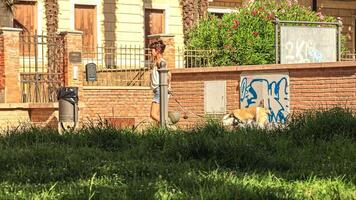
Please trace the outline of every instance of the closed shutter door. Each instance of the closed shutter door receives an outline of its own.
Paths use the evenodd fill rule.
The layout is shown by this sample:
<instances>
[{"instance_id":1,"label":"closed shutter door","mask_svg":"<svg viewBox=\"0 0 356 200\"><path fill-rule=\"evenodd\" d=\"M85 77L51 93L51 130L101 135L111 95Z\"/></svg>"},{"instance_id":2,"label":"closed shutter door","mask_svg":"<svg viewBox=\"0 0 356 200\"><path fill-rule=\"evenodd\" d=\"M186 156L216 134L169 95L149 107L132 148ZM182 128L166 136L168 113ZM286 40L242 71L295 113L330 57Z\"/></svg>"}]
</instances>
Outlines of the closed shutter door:
<instances>
[{"instance_id":1,"label":"closed shutter door","mask_svg":"<svg viewBox=\"0 0 356 200\"><path fill-rule=\"evenodd\" d=\"M165 33L165 28L164 30L165 25L164 14L164 10L150 9L146 9L145 12L145 29L146 47L148 44L147 35L161 34Z\"/></svg>"},{"instance_id":2,"label":"closed shutter door","mask_svg":"<svg viewBox=\"0 0 356 200\"><path fill-rule=\"evenodd\" d=\"M24 39L20 41L20 51L22 55L34 55L34 38L29 36L33 36L36 34L37 26L37 11L36 13L37 8L35 3L33 2L20 2L15 4L14 13L13 11L14 17L14 27L23 29L23 32L21 34L25 37L21 37Z\"/></svg>"},{"instance_id":3,"label":"closed shutter door","mask_svg":"<svg viewBox=\"0 0 356 200\"><path fill-rule=\"evenodd\" d=\"M75 8L75 29L83 32L83 51L87 53L90 53L94 51L96 47L96 26L97 28L96 21L96 11L95 6L81 5L76 5Z\"/></svg>"}]
</instances>

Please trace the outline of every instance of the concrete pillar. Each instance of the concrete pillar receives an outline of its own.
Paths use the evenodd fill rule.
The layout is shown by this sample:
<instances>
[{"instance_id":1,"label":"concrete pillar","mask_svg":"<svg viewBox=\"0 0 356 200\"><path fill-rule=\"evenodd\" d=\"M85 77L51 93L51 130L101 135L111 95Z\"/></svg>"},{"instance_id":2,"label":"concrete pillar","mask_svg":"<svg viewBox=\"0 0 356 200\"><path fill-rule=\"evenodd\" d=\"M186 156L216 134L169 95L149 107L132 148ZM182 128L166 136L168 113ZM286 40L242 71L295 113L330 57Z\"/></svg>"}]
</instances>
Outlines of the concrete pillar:
<instances>
[{"instance_id":1,"label":"concrete pillar","mask_svg":"<svg viewBox=\"0 0 356 200\"><path fill-rule=\"evenodd\" d=\"M83 107L83 103L81 101L83 96L84 74L84 66L82 60L82 31L68 31L60 33L63 38L65 46L66 51L64 57L65 55L64 74L64 87L78 87L78 93L79 100L78 102L79 108L74 108L79 110L79 116L74 117L75 121L79 119L80 122L80 108Z\"/></svg>"}]
</instances>

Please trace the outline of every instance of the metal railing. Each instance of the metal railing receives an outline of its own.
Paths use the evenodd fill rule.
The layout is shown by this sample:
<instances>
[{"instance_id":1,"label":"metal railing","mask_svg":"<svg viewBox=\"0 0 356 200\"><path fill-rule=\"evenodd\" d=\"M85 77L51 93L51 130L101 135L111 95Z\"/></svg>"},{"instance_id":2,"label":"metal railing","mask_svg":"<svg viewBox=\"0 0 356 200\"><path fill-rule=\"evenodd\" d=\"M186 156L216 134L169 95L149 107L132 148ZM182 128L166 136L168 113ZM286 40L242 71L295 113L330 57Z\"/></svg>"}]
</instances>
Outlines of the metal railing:
<instances>
[{"instance_id":1,"label":"metal railing","mask_svg":"<svg viewBox=\"0 0 356 200\"><path fill-rule=\"evenodd\" d=\"M356 61L356 53L354 52L345 52L341 54L341 61Z\"/></svg>"},{"instance_id":2,"label":"metal railing","mask_svg":"<svg viewBox=\"0 0 356 200\"><path fill-rule=\"evenodd\" d=\"M149 71L152 65L150 49L135 45L108 46L102 45L104 46L92 47L83 47L82 58L83 64L96 63L96 72L97 77L95 81L85 81L84 86L149 86ZM174 56L175 64L174 68L212 67L221 66L216 61L219 55L221 55L223 50L211 50L189 49L182 47L176 47L174 55L169 54L166 56ZM86 80L86 73L84 73L84 80Z\"/></svg>"},{"instance_id":3,"label":"metal railing","mask_svg":"<svg viewBox=\"0 0 356 200\"><path fill-rule=\"evenodd\" d=\"M62 86L64 81L64 73L63 75L65 46L64 45L63 38L59 35L51 37L44 35L32 35L22 34L20 37L20 76L22 95L21 93L22 102L57 102L57 89Z\"/></svg>"},{"instance_id":4,"label":"metal railing","mask_svg":"<svg viewBox=\"0 0 356 200\"><path fill-rule=\"evenodd\" d=\"M218 65L215 61L216 58L219 54L219 50L210 50L192 49L188 49L184 47L179 47L175 49L175 54L176 68L184 68L205 67L209 67L218 66Z\"/></svg>"},{"instance_id":5,"label":"metal railing","mask_svg":"<svg viewBox=\"0 0 356 200\"><path fill-rule=\"evenodd\" d=\"M85 81L83 85L92 86L149 86L149 73L147 73L149 70L151 65L150 62L150 53L149 49L140 46L134 45L123 45L118 47L112 46L95 47L95 48L88 47L84 47L82 55L83 63L85 65L89 63L95 63L97 67L97 81Z\"/></svg>"}]
</instances>

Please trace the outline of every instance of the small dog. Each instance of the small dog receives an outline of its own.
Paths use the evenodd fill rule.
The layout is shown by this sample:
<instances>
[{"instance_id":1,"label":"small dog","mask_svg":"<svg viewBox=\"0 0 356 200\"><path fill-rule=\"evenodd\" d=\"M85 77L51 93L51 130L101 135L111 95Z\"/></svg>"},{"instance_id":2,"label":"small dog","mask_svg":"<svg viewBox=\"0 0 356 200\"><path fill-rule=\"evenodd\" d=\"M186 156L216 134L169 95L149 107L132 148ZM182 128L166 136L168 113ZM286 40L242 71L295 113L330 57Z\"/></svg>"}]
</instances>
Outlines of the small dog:
<instances>
[{"instance_id":1,"label":"small dog","mask_svg":"<svg viewBox=\"0 0 356 200\"><path fill-rule=\"evenodd\" d=\"M248 126L257 126L261 128L265 128L267 126L268 122L268 114L270 114L269 110L263 107L263 100L261 104L260 102L260 106L254 106L244 109L237 109L235 110L231 113L224 116L222 121L224 126L230 126L234 127L239 126L243 127Z\"/></svg>"}]
</instances>

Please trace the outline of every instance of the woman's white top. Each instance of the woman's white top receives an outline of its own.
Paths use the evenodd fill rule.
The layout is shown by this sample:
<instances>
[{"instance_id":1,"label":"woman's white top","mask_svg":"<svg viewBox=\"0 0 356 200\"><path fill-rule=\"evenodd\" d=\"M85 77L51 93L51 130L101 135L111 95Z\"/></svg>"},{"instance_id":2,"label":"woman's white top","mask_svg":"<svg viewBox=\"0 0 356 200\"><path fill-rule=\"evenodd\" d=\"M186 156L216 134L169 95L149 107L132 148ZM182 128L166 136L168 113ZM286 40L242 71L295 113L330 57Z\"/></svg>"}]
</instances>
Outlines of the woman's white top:
<instances>
[{"instance_id":1,"label":"woman's white top","mask_svg":"<svg viewBox=\"0 0 356 200\"><path fill-rule=\"evenodd\" d=\"M151 80L150 85L151 89L154 90L158 88L159 86L159 74L158 69L155 63L153 66L153 68L150 75ZM167 63L162 57L160 61L162 61ZM168 88L170 91L170 82Z\"/></svg>"},{"instance_id":2,"label":"woman's white top","mask_svg":"<svg viewBox=\"0 0 356 200\"><path fill-rule=\"evenodd\" d=\"M156 65L154 65L153 69L152 69L150 77L151 77L150 86L152 90L154 90L158 88L159 86L159 76L158 69Z\"/></svg>"}]
</instances>

